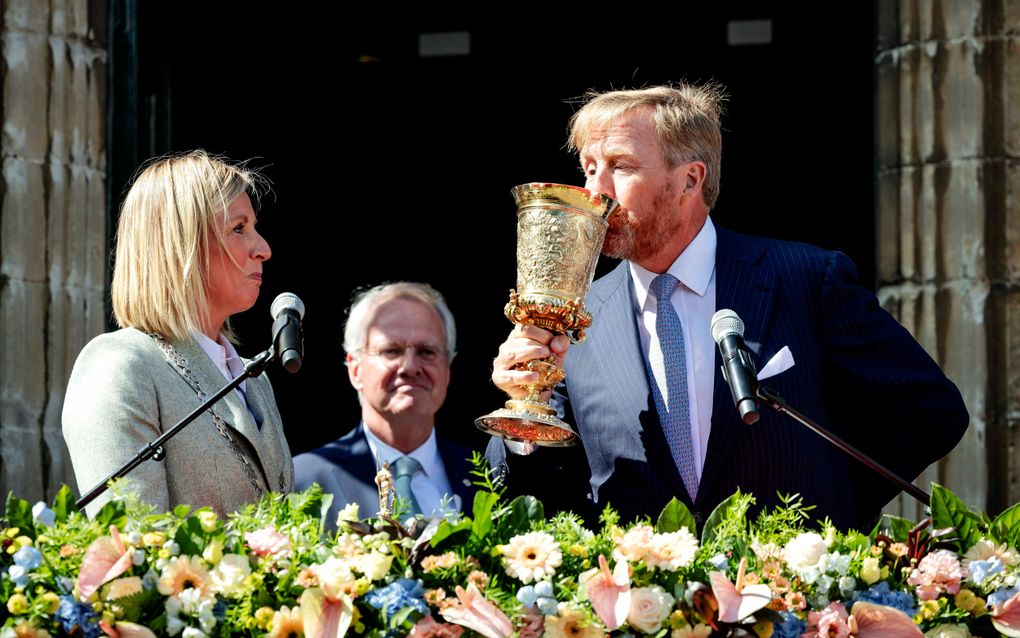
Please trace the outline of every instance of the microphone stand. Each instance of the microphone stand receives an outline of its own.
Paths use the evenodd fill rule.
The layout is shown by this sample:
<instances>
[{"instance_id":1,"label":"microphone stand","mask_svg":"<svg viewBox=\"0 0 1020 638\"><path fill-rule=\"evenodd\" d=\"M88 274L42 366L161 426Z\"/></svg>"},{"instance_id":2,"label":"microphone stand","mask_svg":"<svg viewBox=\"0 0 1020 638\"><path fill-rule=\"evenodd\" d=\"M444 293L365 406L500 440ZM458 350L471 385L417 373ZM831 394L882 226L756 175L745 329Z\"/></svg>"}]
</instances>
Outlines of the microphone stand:
<instances>
[{"instance_id":1,"label":"microphone stand","mask_svg":"<svg viewBox=\"0 0 1020 638\"><path fill-rule=\"evenodd\" d=\"M143 462L151 458L156 461L162 461L165 456L162 446L208 409L212 405L231 392L246 379L257 376L263 372L274 357L274 348L269 348L247 363L243 372L224 386L176 424L157 438L147 444L136 453L134 457L117 470L78 499L75 504L79 510L106 491L110 482L125 476Z\"/></svg>"},{"instance_id":2,"label":"microphone stand","mask_svg":"<svg viewBox=\"0 0 1020 638\"><path fill-rule=\"evenodd\" d=\"M907 481L851 445L830 432L787 404L783 398L774 391L762 385L758 385L757 396L770 407L778 412L787 414L846 453L903 490L920 502L923 506L930 506L930 496L918 487Z\"/></svg>"}]
</instances>

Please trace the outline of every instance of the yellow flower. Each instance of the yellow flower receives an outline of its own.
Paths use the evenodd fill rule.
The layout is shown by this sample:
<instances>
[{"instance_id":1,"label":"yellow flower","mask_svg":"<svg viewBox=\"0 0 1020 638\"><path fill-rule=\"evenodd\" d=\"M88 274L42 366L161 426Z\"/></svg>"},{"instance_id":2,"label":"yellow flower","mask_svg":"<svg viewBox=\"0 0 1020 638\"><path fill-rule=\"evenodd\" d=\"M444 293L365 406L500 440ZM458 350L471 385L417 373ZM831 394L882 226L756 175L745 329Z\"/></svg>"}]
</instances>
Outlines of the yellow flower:
<instances>
[{"instance_id":1,"label":"yellow flower","mask_svg":"<svg viewBox=\"0 0 1020 638\"><path fill-rule=\"evenodd\" d=\"M187 589L192 588L198 590L203 598L209 593L210 575L201 558L194 556L179 556L171 560L160 576L157 586L159 592L165 596L178 595Z\"/></svg>"},{"instance_id":2,"label":"yellow flower","mask_svg":"<svg viewBox=\"0 0 1020 638\"><path fill-rule=\"evenodd\" d=\"M940 608L938 600L927 600L922 602L919 608L918 615L922 620L929 620L935 616L939 612Z\"/></svg>"},{"instance_id":3,"label":"yellow flower","mask_svg":"<svg viewBox=\"0 0 1020 638\"><path fill-rule=\"evenodd\" d=\"M687 625L683 627L675 629L671 632L671 638L707 638L711 635L712 631L711 627L700 623L693 626Z\"/></svg>"},{"instance_id":4,"label":"yellow flower","mask_svg":"<svg viewBox=\"0 0 1020 638\"><path fill-rule=\"evenodd\" d=\"M296 638L304 636L303 623L301 609L298 605L291 609L284 605L279 611L275 612L271 624L271 632L268 634L269 638Z\"/></svg>"},{"instance_id":5,"label":"yellow flower","mask_svg":"<svg viewBox=\"0 0 1020 638\"><path fill-rule=\"evenodd\" d=\"M604 630L600 625L584 615L576 608L561 602L558 609L558 615L545 617L545 638L603 638Z\"/></svg>"},{"instance_id":6,"label":"yellow flower","mask_svg":"<svg viewBox=\"0 0 1020 638\"><path fill-rule=\"evenodd\" d=\"M275 610L270 607L263 606L254 612L254 618L256 626L263 629L267 628L268 626L273 620L275 616Z\"/></svg>"},{"instance_id":7,"label":"yellow flower","mask_svg":"<svg viewBox=\"0 0 1020 638\"><path fill-rule=\"evenodd\" d=\"M554 537L544 531L536 531L512 537L507 545L500 546L507 574L520 580L525 584L536 581L540 581L554 574L556 569L562 563L562 554L559 546Z\"/></svg>"},{"instance_id":8,"label":"yellow flower","mask_svg":"<svg viewBox=\"0 0 1020 638\"><path fill-rule=\"evenodd\" d=\"M773 634L774 628L773 623L767 620L760 620L752 628L752 632L759 638L770 638Z\"/></svg>"},{"instance_id":9,"label":"yellow flower","mask_svg":"<svg viewBox=\"0 0 1020 638\"><path fill-rule=\"evenodd\" d=\"M22 594L14 594L9 599L7 603L7 610L13 615L20 615L28 613L30 607L29 602L26 596Z\"/></svg>"},{"instance_id":10,"label":"yellow flower","mask_svg":"<svg viewBox=\"0 0 1020 638\"><path fill-rule=\"evenodd\" d=\"M198 513L198 517L202 530L208 533L213 531L217 528L218 519L217 514L213 511L206 510Z\"/></svg>"},{"instance_id":11,"label":"yellow flower","mask_svg":"<svg viewBox=\"0 0 1020 638\"><path fill-rule=\"evenodd\" d=\"M223 556L223 542L217 538L205 546L202 555L203 559L204 559L214 566L219 563Z\"/></svg>"},{"instance_id":12,"label":"yellow flower","mask_svg":"<svg viewBox=\"0 0 1020 638\"><path fill-rule=\"evenodd\" d=\"M571 555L576 557L585 558L589 555L588 551L583 545L577 544L573 544L568 548L567 552Z\"/></svg>"},{"instance_id":13,"label":"yellow flower","mask_svg":"<svg viewBox=\"0 0 1020 638\"><path fill-rule=\"evenodd\" d=\"M981 615L986 611L985 606L985 600L975 595L974 592L968 589L962 589L954 596L954 603L957 608L967 611L974 615Z\"/></svg>"},{"instance_id":14,"label":"yellow flower","mask_svg":"<svg viewBox=\"0 0 1020 638\"><path fill-rule=\"evenodd\" d=\"M42 609L44 613L51 614L55 613L59 607L60 600L58 594L51 592L45 592L39 599L43 604Z\"/></svg>"},{"instance_id":15,"label":"yellow flower","mask_svg":"<svg viewBox=\"0 0 1020 638\"><path fill-rule=\"evenodd\" d=\"M166 539L162 533L156 532L149 532L144 534L142 539L144 546L155 547L160 547L165 543Z\"/></svg>"},{"instance_id":16,"label":"yellow flower","mask_svg":"<svg viewBox=\"0 0 1020 638\"><path fill-rule=\"evenodd\" d=\"M867 557L863 559L860 575L861 580L866 584L870 586L879 580L881 575L881 569L879 565L879 559L874 557Z\"/></svg>"}]
</instances>

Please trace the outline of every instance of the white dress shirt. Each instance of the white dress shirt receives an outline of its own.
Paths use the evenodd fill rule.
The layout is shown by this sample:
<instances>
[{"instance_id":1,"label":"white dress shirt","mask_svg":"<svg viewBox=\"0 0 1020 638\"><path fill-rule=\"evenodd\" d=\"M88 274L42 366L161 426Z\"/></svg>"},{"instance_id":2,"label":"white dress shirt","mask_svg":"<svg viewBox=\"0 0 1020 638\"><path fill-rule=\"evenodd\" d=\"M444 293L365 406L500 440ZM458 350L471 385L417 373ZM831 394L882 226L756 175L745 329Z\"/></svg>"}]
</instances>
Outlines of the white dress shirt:
<instances>
[{"instance_id":1,"label":"white dress shirt","mask_svg":"<svg viewBox=\"0 0 1020 638\"><path fill-rule=\"evenodd\" d=\"M244 365L234 346L221 334L216 342L202 333L193 333L193 337L228 382L244 372ZM234 390L251 414L251 410L248 406L244 392L246 382L242 381ZM202 388L210 396L221 388ZM253 420L258 423L253 414Z\"/></svg>"},{"instance_id":2,"label":"white dress shirt","mask_svg":"<svg viewBox=\"0 0 1020 638\"><path fill-rule=\"evenodd\" d=\"M462 511L461 499L451 488L444 465L438 451L435 429L423 444L406 455L418 460L421 468L412 476L411 489L423 514L428 518ZM389 462L391 467L397 459L405 454L382 441L363 423L363 428L378 471L384 462Z\"/></svg>"},{"instance_id":3,"label":"white dress shirt","mask_svg":"<svg viewBox=\"0 0 1020 638\"><path fill-rule=\"evenodd\" d=\"M690 409L692 443L695 451L695 469L700 481L704 465L711 428L715 367L715 344L712 338L710 323L716 308L715 260L718 237L710 217L695 238L667 270L680 281L672 295L671 300L681 322L686 350L688 393ZM635 306L643 352L650 364L654 378L665 401L668 396L662 353L655 326L657 301L649 289L654 278L658 275L630 261L630 271L636 295Z\"/></svg>"}]
</instances>

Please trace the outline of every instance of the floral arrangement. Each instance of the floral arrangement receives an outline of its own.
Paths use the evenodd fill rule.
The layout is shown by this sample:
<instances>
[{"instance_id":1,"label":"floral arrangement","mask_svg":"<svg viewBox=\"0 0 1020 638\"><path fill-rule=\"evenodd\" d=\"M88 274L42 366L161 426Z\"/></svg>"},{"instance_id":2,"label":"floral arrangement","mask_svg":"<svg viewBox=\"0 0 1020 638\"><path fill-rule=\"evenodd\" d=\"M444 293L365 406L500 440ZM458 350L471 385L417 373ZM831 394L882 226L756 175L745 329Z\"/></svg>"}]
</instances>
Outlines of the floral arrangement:
<instances>
[{"instance_id":1,"label":"floral arrangement","mask_svg":"<svg viewBox=\"0 0 1020 638\"><path fill-rule=\"evenodd\" d=\"M837 531L827 521L811 522L809 509L793 496L780 508L748 518L753 496L737 493L721 504L695 536L694 519L682 504L673 500L656 520L625 523L609 508L602 513L599 530L589 530L571 513L544 514L541 502L529 496L506 501L476 460L480 488L469 517L401 523L398 516L360 522L356 505L340 513L338 533L324 532L323 519L331 500L316 487L300 494L272 495L225 519L206 509L158 513L129 496L109 501L92 521L74 509L71 491L63 488L51 506L8 497L0 553L0 638L203 636L368 636L557 638L647 635L661 637L755 636L764 638L1020 636L1020 504L993 519L969 509L950 491L933 486L930 519L918 524L888 516L869 534Z\"/></svg>"}]
</instances>

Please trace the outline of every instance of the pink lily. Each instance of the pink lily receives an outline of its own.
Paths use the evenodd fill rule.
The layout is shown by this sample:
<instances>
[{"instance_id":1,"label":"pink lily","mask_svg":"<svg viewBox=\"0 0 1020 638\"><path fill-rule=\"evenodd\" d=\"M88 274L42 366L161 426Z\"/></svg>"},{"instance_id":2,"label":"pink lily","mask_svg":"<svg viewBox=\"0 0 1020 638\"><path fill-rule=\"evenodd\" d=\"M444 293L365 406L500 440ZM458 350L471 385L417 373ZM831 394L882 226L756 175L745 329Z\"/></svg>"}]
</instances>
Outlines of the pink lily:
<instances>
[{"instance_id":1,"label":"pink lily","mask_svg":"<svg viewBox=\"0 0 1020 638\"><path fill-rule=\"evenodd\" d=\"M729 581L724 572L718 571L710 573L709 577L712 589L719 606L718 619L722 622L733 623L741 621L769 604L773 598L770 588L764 584L749 585L745 583L746 558L742 558L738 570L737 580L735 584Z\"/></svg>"},{"instance_id":2,"label":"pink lily","mask_svg":"<svg viewBox=\"0 0 1020 638\"><path fill-rule=\"evenodd\" d=\"M1002 634L1011 638L1020 638L1020 593L1013 596L1001 604L994 607L991 613L993 626Z\"/></svg>"},{"instance_id":3,"label":"pink lily","mask_svg":"<svg viewBox=\"0 0 1020 638\"><path fill-rule=\"evenodd\" d=\"M492 603L485 599L476 586L472 582L466 590L460 586L456 586L456 594L460 602L439 612L445 620L468 628L488 638L505 638L513 634L513 627L508 617Z\"/></svg>"},{"instance_id":4,"label":"pink lily","mask_svg":"<svg viewBox=\"0 0 1020 638\"><path fill-rule=\"evenodd\" d=\"M116 526L110 526L110 536L99 537L89 546L83 559L79 573L78 586L79 595L83 601L89 598L103 584L117 577L129 569L131 565L131 554L125 546L120 537Z\"/></svg>"},{"instance_id":5,"label":"pink lily","mask_svg":"<svg viewBox=\"0 0 1020 638\"><path fill-rule=\"evenodd\" d=\"M586 572L580 576L580 585L586 590L588 599L597 615L609 632L618 628L626 621L631 602L629 568L626 561L618 561L613 572L609 571L607 559L604 555L599 555L599 568Z\"/></svg>"},{"instance_id":6,"label":"pink lily","mask_svg":"<svg viewBox=\"0 0 1020 638\"><path fill-rule=\"evenodd\" d=\"M349 597L342 594L336 598L331 598L326 595L321 588L316 587L304 591L300 599L300 605L305 635L309 638L342 638L346 633L353 618L353 603Z\"/></svg>"}]
</instances>

